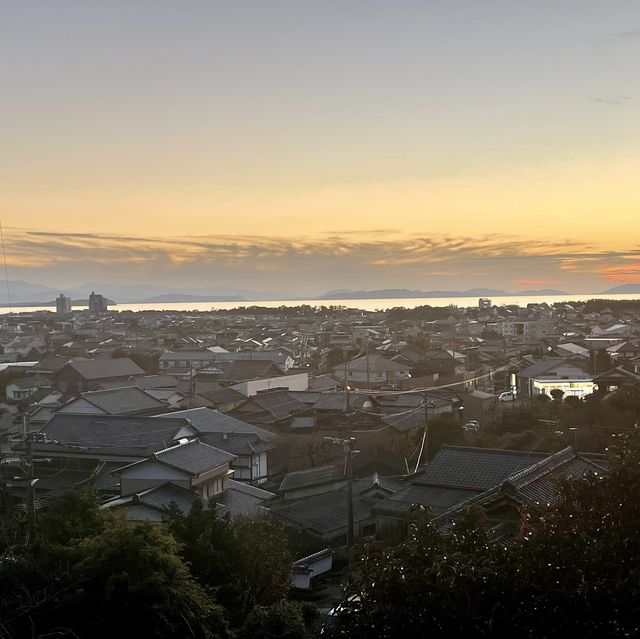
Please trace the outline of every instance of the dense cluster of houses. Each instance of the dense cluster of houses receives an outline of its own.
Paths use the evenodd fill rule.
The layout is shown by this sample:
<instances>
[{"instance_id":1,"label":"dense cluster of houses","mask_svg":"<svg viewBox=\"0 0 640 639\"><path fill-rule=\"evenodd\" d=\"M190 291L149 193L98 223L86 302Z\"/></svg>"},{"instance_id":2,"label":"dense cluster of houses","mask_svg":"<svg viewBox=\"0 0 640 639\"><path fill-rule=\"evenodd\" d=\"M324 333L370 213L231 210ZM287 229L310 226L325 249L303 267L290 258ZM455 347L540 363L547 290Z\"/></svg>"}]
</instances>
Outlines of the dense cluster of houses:
<instances>
[{"instance_id":1,"label":"dense cluster of houses","mask_svg":"<svg viewBox=\"0 0 640 639\"><path fill-rule=\"evenodd\" d=\"M514 532L522 502L552 498L555 476L588 471L606 472L602 458L566 449L550 455L524 451L502 451L461 446L443 446L426 465L421 446L427 421L434 415L449 414L454 421L480 423L500 408L499 393L511 389L514 373L518 398L558 392L581 398L597 390L608 392L640 382L640 315L584 312L580 307L532 305L527 308L488 306L450 309L440 319L337 308L263 312L79 312L59 318L50 313L4 315L0 325L6 409L2 424L7 436L0 461L0 516L7 517L23 508L30 478L23 465L27 448L35 460L35 495L39 503L70 489L92 487L104 496L103 508L117 509L131 519L160 520L169 503L187 511L195 499L214 500L221 512L232 517L264 512L285 522L299 548L312 552L327 546L342 547L346 542L349 496L343 440L352 436L358 443L352 466L352 498L355 536L402 535L418 504L444 524L469 504L483 505L498 536Z\"/></svg>"}]
</instances>

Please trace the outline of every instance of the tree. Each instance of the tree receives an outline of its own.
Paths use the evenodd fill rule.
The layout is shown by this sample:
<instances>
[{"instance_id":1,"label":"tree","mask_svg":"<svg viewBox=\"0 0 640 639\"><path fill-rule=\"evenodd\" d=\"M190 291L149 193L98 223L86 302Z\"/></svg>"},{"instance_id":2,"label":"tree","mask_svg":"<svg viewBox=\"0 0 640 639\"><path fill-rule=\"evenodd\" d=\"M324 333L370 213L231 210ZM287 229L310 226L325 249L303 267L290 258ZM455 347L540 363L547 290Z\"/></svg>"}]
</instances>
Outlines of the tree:
<instances>
[{"instance_id":1,"label":"tree","mask_svg":"<svg viewBox=\"0 0 640 639\"><path fill-rule=\"evenodd\" d=\"M238 639L304 639L308 636L300 606L292 602L282 601L268 607L264 606L255 606L240 629L237 635Z\"/></svg>"},{"instance_id":2,"label":"tree","mask_svg":"<svg viewBox=\"0 0 640 639\"><path fill-rule=\"evenodd\" d=\"M284 597L288 591L292 558L289 551L286 530L282 524L263 516L248 516L232 521L217 514L215 506L206 507L198 500L187 516L172 508L168 515L169 528L181 546L181 555L191 568L193 574L203 586L215 592L217 599L225 608L233 625L241 623L255 604L269 605Z\"/></svg>"},{"instance_id":3,"label":"tree","mask_svg":"<svg viewBox=\"0 0 640 639\"><path fill-rule=\"evenodd\" d=\"M558 388L555 388L550 391L550 394L554 401L561 402L564 395L564 391Z\"/></svg>"},{"instance_id":4,"label":"tree","mask_svg":"<svg viewBox=\"0 0 640 639\"><path fill-rule=\"evenodd\" d=\"M592 473L580 478L562 480L558 487L558 498L550 505L536 505L523 511L520 531L511 545L490 542L481 511L470 511L443 534L432 521L423 516L412 526L407 542L380 550L368 547L349 589L335 634L342 637L389 638L404 636L508 636L516 627L521 635L537 639L575 636L600 638L634 636L640 626L640 549L636 541L640 536L640 435L635 431L611 451L609 474Z\"/></svg>"},{"instance_id":5,"label":"tree","mask_svg":"<svg viewBox=\"0 0 640 639\"><path fill-rule=\"evenodd\" d=\"M0 556L0 628L9 637L57 635L99 639L117 636L151 636L169 639L176 636L208 639L228 637L229 633L223 610L203 587L195 581L178 553L178 544L164 527L155 524L129 522L112 513L99 511L93 495L72 494L54 500L39 519L38 535L20 546L4 547Z\"/></svg>"}]
</instances>

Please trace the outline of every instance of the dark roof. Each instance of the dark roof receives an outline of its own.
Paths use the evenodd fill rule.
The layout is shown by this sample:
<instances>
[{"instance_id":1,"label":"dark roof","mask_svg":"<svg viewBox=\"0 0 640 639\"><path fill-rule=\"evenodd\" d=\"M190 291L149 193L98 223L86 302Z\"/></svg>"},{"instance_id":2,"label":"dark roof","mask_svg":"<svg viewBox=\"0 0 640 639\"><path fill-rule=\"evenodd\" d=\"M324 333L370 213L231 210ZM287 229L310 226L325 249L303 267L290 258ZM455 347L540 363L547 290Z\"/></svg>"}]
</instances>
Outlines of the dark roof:
<instances>
[{"instance_id":1,"label":"dark roof","mask_svg":"<svg viewBox=\"0 0 640 639\"><path fill-rule=\"evenodd\" d=\"M429 463L423 473L414 479L414 484L459 488L480 491L487 490L495 486L516 472L528 467L547 456L542 453L464 447L443 445Z\"/></svg>"},{"instance_id":2,"label":"dark roof","mask_svg":"<svg viewBox=\"0 0 640 639\"><path fill-rule=\"evenodd\" d=\"M284 502L271 506L270 509L274 515L287 521L317 534L323 535L346 529L348 508L347 494L345 490L340 490L318 495L291 502ZM356 523L372 518L372 502L357 495L353 495L353 516Z\"/></svg>"},{"instance_id":3,"label":"dark roof","mask_svg":"<svg viewBox=\"0 0 640 639\"><path fill-rule=\"evenodd\" d=\"M446 520L452 518L463 509L473 505L484 505L496 500L504 494L518 503L550 503L556 498L559 480L569 477L581 477L589 472L600 473L606 472L600 465L575 452L570 446L540 460L528 467L514 473L497 485L457 505L443 515Z\"/></svg>"},{"instance_id":4,"label":"dark roof","mask_svg":"<svg viewBox=\"0 0 640 639\"><path fill-rule=\"evenodd\" d=\"M405 518L413 505L422 505L435 515L439 515L474 496L480 494L478 491L465 489L423 485L410 484L395 494L375 506L376 513L393 517Z\"/></svg>"},{"instance_id":5,"label":"dark roof","mask_svg":"<svg viewBox=\"0 0 640 639\"><path fill-rule=\"evenodd\" d=\"M257 434L248 432L249 433L209 433L198 436L201 441L234 455L256 455L273 449L275 444L271 443L260 438Z\"/></svg>"},{"instance_id":6,"label":"dark roof","mask_svg":"<svg viewBox=\"0 0 640 639\"><path fill-rule=\"evenodd\" d=\"M213 404L217 406L221 404L240 402L245 400L246 396L230 387L227 387L216 390L200 392L198 394L202 397L208 400Z\"/></svg>"},{"instance_id":7,"label":"dark roof","mask_svg":"<svg viewBox=\"0 0 640 639\"><path fill-rule=\"evenodd\" d=\"M284 477L280 485L279 490L283 492L302 489L308 487L317 486L342 480L346 480L343 463L289 472Z\"/></svg>"},{"instance_id":8,"label":"dark roof","mask_svg":"<svg viewBox=\"0 0 640 639\"><path fill-rule=\"evenodd\" d=\"M110 359L86 360L68 362L57 374L61 374L68 369L72 369L82 377L87 380L96 380L117 377L136 376L140 376L144 375L144 371L131 360L128 358L112 358Z\"/></svg>"},{"instance_id":9,"label":"dark roof","mask_svg":"<svg viewBox=\"0 0 640 639\"><path fill-rule=\"evenodd\" d=\"M221 466L226 463L229 463L235 459L235 455L229 453L204 443L196 439L176 445L161 451L154 453L153 458L162 463L197 476L208 471Z\"/></svg>"},{"instance_id":10,"label":"dark roof","mask_svg":"<svg viewBox=\"0 0 640 639\"><path fill-rule=\"evenodd\" d=\"M247 399L250 402L255 403L261 410L252 411L248 413L239 409L233 411L239 418L246 419L251 422L262 423L287 419L294 415L308 410L308 407L291 396L287 390L260 393Z\"/></svg>"},{"instance_id":11,"label":"dark roof","mask_svg":"<svg viewBox=\"0 0 640 639\"><path fill-rule=\"evenodd\" d=\"M392 360L383 357L377 354L371 354L368 356L365 355L359 358L347 362L346 367L348 371L356 372L396 372L405 371L412 367L405 364L401 364ZM334 367L335 373L344 372L344 364L340 364Z\"/></svg>"},{"instance_id":12,"label":"dark roof","mask_svg":"<svg viewBox=\"0 0 640 639\"><path fill-rule=\"evenodd\" d=\"M108 414L131 414L149 411L166 409L167 405L166 403L155 398L139 388L135 386L128 386L112 389L86 392L81 394L82 399L87 401L99 408Z\"/></svg>"},{"instance_id":13,"label":"dark roof","mask_svg":"<svg viewBox=\"0 0 640 639\"><path fill-rule=\"evenodd\" d=\"M235 381L243 381L270 376L279 376L284 375L284 371L276 364L270 360L236 360L227 367L222 376L223 379Z\"/></svg>"},{"instance_id":14,"label":"dark roof","mask_svg":"<svg viewBox=\"0 0 640 639\"><path fill-rule=\"evenodd\" d=\"M239 516L250 515L262 512L263 506L265 502L274 498L275 494L247 484L233 480L229 480L227 490L215 497L216 504L220 506L221 510L229 512L233 516Z\"/></svg>"},{"instance_id":15,"label":"dark roof","mask_svg":"<svg viewBox=\"0 0 640 639\"><path fill-rule=\"evenodd\" d=\"M164 511L171 503L175 503L182 512L186 514L190 511L193 504L199 497L194 491L168 482L133 494L111 499L102 504L101 508L121 507L136 504L141 504L159 511Z\"/></svg>"},{"instance_id":16,"label":"dark roof","mask_svg":"<svg viewBox=\"0 0 640 639\"><path fill-rule=\"evenodd\" d=\"M47 440L92 451L96 453L132 455L142 457L147 456L170 445L179 431L186 428L190 433L196 434L187 419L181 418L169 419L154 417L113 416L109 415L100 416L63 414L58 413L39 430L46 435ZM42 444L37 444L37 448L42 448Z\"/></svg>"},{"instance_id":17,"label":"dark roof","mask_svg":"<svg viewBox=\"0 0 640 639\"><path fill-rule=\"evenodd\" d=\"M171 412L158 415L158 417L175 419L176 418L186 418L200 434L237 433L247 433L255 435L261 439L267 441L276 441L278 436L264 429L231 416L208 408L195 408Z\"/></svg>"}]
</instances>

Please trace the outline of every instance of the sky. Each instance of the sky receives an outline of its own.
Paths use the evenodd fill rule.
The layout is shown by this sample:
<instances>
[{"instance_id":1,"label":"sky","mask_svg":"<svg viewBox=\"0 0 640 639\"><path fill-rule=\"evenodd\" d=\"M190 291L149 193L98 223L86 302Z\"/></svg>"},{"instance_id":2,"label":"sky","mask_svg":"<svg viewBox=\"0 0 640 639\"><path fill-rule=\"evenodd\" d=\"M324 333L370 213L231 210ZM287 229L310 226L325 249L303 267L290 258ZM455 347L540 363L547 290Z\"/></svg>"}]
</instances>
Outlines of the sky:
<instances>
[{"instance_id":1,"label":"sky","mask_svg":"<svg viewBox=\"0 0 640 639\"><path fill-rule=\"evenodd\" d=\"M332 289L381 289L553 288L573 292L595 292L640 279L640 4L635 0L405 0L229 1L0 0L0 216L4 232L8 277L63 288L96 280L181 286L230 286L311 296Z\"/></svg>"}]
</instances>

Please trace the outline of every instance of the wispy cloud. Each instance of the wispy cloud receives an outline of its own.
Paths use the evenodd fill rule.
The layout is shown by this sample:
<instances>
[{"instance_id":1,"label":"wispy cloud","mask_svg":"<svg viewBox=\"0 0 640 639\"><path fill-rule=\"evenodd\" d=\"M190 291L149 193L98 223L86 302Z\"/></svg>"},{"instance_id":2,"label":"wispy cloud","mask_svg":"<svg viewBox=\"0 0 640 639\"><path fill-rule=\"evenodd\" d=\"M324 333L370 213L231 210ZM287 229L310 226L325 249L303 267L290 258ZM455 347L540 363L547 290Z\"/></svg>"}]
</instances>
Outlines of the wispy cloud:
<instances>
[{"instance_id":1,"label":"wispy cloud","mask_svg":"<svg viewBox=\"0 0 640 639\"><path fill-rule=\"evenodd\" d=\"M632 96L618 95L609 95L605 96L588 96L589 100L612 105L620 105L624 104L629 101L632 100Z\"/></svg>"},{"instance_id":2,"label":"wispy cloud","mask_svg":"<svg viewBox=\"0 0 640 639\"><path fill-rule=\"evenodd\" d=\"M364 287L370 280L372 286L426 286L428 282L445 283L465 282L468 287L481 283L507 285L516 283L522 287L551 285L581 277L599 281L636 281L637 273L630 264L638 264L640 250L600 251L595 246L570 240L531 240L513 235L491 234L475 237L446 235L428 236L405 236L385 231L333 234L321 239L248 236L187 236L171 238L79 233L39 232L10 228L6 233L7 258L11 268L34 275L64 273L68 281L70 273L107 277L127 277L131 281L216 281L236 285L258 284L293 289L311 286L322 288L339 285Z\"/></svg>"}]
</instances>

